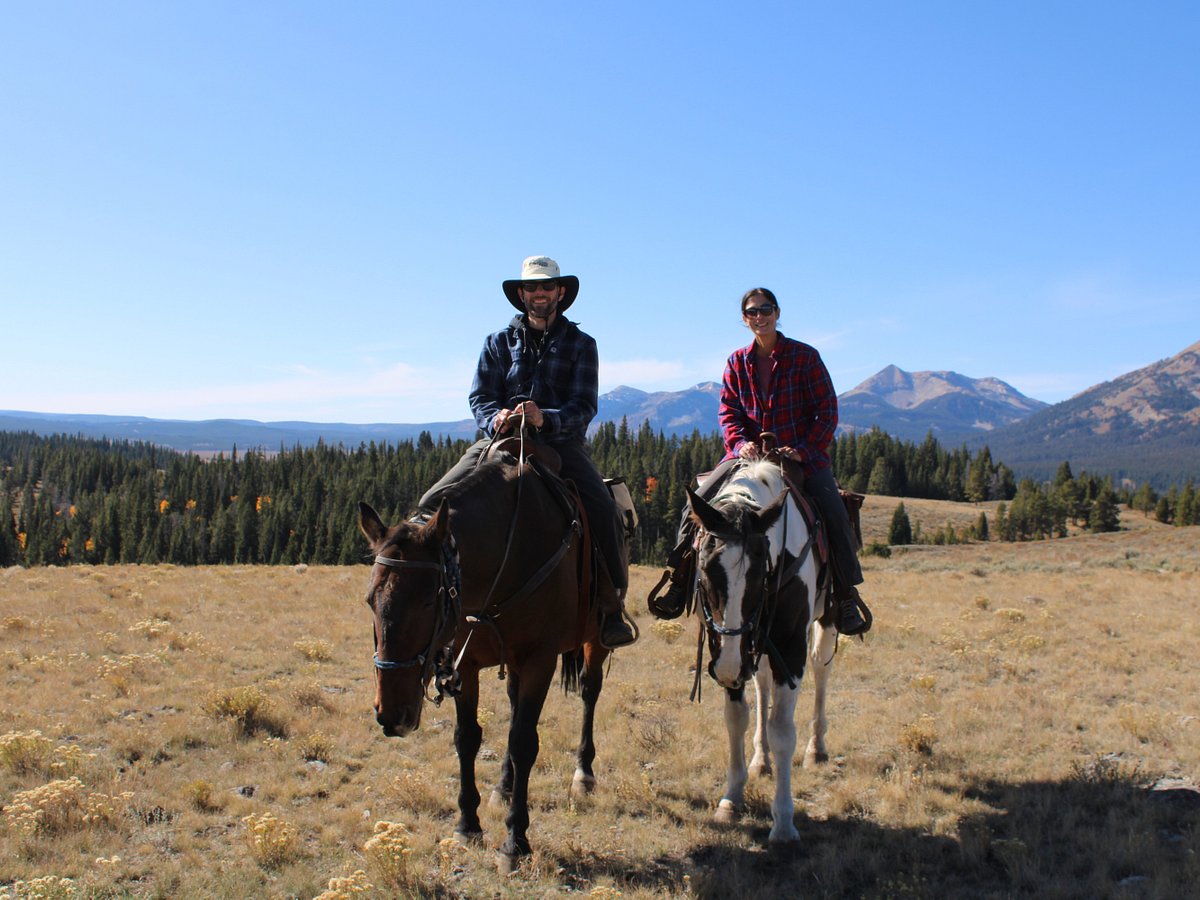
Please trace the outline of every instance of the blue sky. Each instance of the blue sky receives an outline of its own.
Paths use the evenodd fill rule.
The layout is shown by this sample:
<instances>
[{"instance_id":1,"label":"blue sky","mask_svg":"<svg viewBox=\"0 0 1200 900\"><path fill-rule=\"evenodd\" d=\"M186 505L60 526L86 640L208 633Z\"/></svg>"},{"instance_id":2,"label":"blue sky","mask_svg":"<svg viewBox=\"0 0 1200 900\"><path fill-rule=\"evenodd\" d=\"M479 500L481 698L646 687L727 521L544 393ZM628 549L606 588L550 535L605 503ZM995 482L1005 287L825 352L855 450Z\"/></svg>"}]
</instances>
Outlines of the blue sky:
<instances>
[{"instance_id":1,"label":"blue sky","mask_svg":"<svg viewBox=\"0 0 1200 900\"><path fill-rule=\"evenodd\" d=\"M749 340L736 311L741 292L762 283L780 296L783 332L818 346L841 393L888 365L996 377L1051 403L1200 341L1200 6L1194 3L1006 2L493 4L6 2L0 44L0 319L5 337L0 409L196 418L418 423L468 417L466 395L482 339L511 316L499 287L529 254L550 254L583 284L570 316L599 341L602 389L675 390L720 377L727 353Z\"/></svg>"}]
</instances>

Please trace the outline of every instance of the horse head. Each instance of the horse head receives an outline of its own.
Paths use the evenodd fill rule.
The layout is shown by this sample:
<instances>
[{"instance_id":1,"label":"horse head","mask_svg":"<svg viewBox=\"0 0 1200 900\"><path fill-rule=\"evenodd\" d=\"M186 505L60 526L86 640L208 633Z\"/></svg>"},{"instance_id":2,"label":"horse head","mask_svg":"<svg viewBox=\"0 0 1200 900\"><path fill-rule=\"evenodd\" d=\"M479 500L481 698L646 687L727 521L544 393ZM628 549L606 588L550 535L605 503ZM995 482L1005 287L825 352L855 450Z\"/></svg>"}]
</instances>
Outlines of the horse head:
<instances>
[{"instance_id":1,"label":"horse head","mask_svg":"<svg viewBox=\"0 0 1200 900\"><path fill-rule=\"evenodd\" d=\"M444 500L434 516L424 524L408 521L388 528L371 506L360 502L359 527L376 555L366 599L373 614L376 718L387 736L404 736L418 728L426 686L433 674L438 653L452 639L458 622L457 586L447 574L446 550L450 515Z\"/></svg>"},{"instance_id":2,"label":"horse head","mask_svg":"<svg viewBox=\"0 0 1200 900\"><path fill-rule=\"evenodd\" d=\"M767 532L780 516L788 500L786 490L764 507L757 507L739 496L727 500L718 495L715 504L708 503L689 488L687 492L691 518L700 526L697 562L697 594L708 637L711 660L708 673L723 687L730 690L739 690L753 673L765 639L768 578L771 568Z\"/></svg>"}]
</instances>

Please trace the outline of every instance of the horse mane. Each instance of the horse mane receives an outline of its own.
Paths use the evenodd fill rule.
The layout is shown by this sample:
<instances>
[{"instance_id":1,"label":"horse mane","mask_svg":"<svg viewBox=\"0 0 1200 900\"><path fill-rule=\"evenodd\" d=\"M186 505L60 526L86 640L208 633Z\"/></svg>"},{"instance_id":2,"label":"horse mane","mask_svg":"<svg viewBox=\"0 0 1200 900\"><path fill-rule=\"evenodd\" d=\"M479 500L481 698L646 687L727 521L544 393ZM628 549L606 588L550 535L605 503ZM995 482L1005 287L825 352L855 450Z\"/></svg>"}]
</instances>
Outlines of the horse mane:
<instances>
[{"instance_id":1,"label":"horse mane","mask_svg":"<svg viewBox=\"0 0 1200 900\"><path fill-rule=\"evenodd\" d=\"M778 465L767 461L755 461L737 468L714 497L712 503L736 528L742 528L749 513L759 511L777 496L784 488L784 482Z\"/></svg>"},{"instance_id":2,"label":"horse mane","mask_svg":"<svg viewBox=\"0 0 1200 900\"><path fill-rule=\"evenodd\" d=\"M447 488L444 495L453 509L460 509L476 504L486 503L509 482L507 473L515 467L514 461L499 458L484 460L459 481Z\"/></svg>"}]
</instances>

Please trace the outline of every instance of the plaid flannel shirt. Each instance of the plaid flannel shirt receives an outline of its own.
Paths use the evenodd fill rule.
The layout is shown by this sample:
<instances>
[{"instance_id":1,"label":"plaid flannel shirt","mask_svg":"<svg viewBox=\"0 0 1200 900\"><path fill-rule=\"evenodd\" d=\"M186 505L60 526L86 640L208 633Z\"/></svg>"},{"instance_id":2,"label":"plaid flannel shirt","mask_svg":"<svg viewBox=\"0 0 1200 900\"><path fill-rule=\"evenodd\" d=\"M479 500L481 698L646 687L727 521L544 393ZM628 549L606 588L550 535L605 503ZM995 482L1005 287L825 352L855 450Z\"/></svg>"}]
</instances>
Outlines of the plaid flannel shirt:
<instances>
[{"instance_id":1,"label":"plaid flannel shirt","mask_svg":"<svg viewBox=\"0 0 1200 900\"><path fill-rule=\"evenodd\" d=\"M486 339L469 396L469 402L478 426L488 434L493 434L493 418L502 409L510 409L523 399L532 399L542 411L545 420L539 432L549 444L584 441L587 428L598 409L598 354L595 340L559 314L551 326L540 355L530 343L530 330L523 315L517 314L504 330L494 333Z\"/></svg>"},{"instance_id":2,"label":"plaid flannel shirt","mask_svg":"<svg viewBox=\"0 0 1200 900\"><path fill-rule=\"evenodd\" d=\"M803 454L806 474L831 466L827 450L833 439L838 420L837 399L829 374L816 348L780 334L771 355L770 397L760 398L757 378L759 365L754 344L736 351L729 357L724 375L720 399L719 418L727 451L725 459L736 456L741 443L757 440L763 431L775 433L780 446L789 446Z\"/></svg>"}]
</instances>

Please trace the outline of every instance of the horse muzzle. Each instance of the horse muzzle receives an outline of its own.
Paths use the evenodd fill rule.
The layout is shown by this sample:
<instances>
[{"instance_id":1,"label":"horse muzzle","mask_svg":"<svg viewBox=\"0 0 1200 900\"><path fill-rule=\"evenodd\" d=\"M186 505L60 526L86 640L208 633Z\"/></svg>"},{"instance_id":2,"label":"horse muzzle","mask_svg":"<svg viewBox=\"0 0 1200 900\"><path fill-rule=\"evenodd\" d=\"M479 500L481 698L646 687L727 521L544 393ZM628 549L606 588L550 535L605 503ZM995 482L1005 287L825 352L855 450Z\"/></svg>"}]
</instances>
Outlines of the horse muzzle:
<instances>
[{"instance_id":1,"label":"horse muzzle","mask_svg":"<svg viewBox=\"0 0 1200 900\"><path fill-rule=\"evenodd\" d=\"M718 685L727 690L739 690L745 685L748 675L745 667L739 668L735 674L719 669L715 660L709 663L708 670L709 674Z\"/></svg>"},{"instance_id":2,"label":"horse muzzle","mask_svg":"<svg viewBox=\"0 0 1200 900\"><path fill-rule=\"evenodd\" d=\"M403 710L396 714L389 715L377 710L376 719L383 730L385 736L392 737L405 737L418 729L420 721L420 708L418 707L415 711Z\"/></svg>"}]
</instances>

